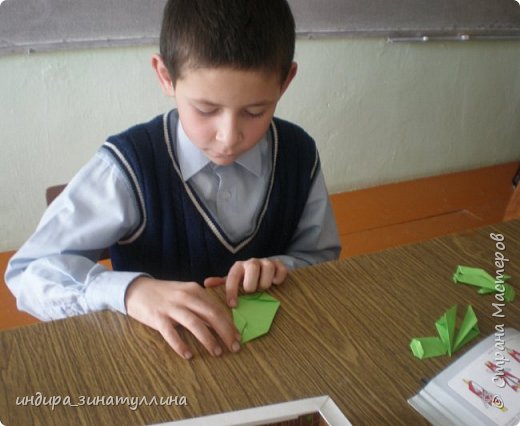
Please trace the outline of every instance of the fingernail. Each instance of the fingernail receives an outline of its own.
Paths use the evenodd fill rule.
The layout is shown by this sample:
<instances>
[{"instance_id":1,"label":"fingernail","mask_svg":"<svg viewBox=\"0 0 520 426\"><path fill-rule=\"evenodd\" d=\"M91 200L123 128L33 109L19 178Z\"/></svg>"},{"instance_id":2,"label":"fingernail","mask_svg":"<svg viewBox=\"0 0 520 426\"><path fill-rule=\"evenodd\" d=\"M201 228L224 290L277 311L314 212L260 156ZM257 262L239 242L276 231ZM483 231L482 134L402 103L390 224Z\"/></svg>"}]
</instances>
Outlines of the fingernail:
<instances>
[{"instance_id":1,"label":"fingernail","mask_svg":"<svg viewBox=\"0 0 520 426\"><path fill-rule=\"evenodd\" d=\"M240 349L240 343L237 341L235 341L232 345L232 352L238 352Z\"/></svg>"},{"instance_id":2,"label":"fingernail","mask_svg":"<svg viewBox=\"0 0 520 426\"><path fill-rule=\"evenodd\" d=\"M191 359L193 355L192 354L190 351L186 351L185 353L184 351L184 358L187 359Z\"/></svg>"},{"instance_id":3,"label":"fingernail","mask_svg":"<svg viewBox=\"0 0 520 426\"><path fill-rule=\"evenodd\" d=\"M214 351L214 355L218 357L222 355L222 348L219 346L217 346Z\"/></svg>"},{"instance_id":4,"label":"fingernail","mask_svg":"<svg viewBox=\"0 0 520 426\"><path fill-rule=\"evenodd\" d=\"M235 307L236 305L236 300L234 299L230 299L228 303L229 306L231 307Z\"/></svg>"}]
</instances>

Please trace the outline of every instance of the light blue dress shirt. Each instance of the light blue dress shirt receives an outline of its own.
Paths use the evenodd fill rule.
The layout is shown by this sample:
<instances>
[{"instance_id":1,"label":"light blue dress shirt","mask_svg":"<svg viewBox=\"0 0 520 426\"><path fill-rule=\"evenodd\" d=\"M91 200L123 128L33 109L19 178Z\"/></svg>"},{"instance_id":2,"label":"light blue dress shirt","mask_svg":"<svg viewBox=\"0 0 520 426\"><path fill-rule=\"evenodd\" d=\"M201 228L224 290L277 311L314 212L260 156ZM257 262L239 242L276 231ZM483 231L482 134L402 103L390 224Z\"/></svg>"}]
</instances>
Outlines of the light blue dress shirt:
<instances>
[{"instance_id":1,"label":"light blue dress shirt","mask_svg":"<svg viewBox=\"0 0 520 426\"><path fill-rule=\"evenodd\" d=\"M112 271L97 263L102 250L131 234L139 224L139 209L129 181L107 150L100 150L78 173L45 212L36 230L10 261L5 275L6 283L17 299L17 307L45 321L109 308L126 314L124 299L127 286L142 273ZM184 181L190 182L200 198L230 238L239 240L249 233L254 225L262 197L265 192L271 171L270 139L267 135L254 147L228 166L216 166L194 145L190 142L179 121L175 148ZM312 186L306 206L288 251L275 257L291 269L338 258L340 250L340 243L323 176L320 170Z\"/></svg>"}]
</instances>

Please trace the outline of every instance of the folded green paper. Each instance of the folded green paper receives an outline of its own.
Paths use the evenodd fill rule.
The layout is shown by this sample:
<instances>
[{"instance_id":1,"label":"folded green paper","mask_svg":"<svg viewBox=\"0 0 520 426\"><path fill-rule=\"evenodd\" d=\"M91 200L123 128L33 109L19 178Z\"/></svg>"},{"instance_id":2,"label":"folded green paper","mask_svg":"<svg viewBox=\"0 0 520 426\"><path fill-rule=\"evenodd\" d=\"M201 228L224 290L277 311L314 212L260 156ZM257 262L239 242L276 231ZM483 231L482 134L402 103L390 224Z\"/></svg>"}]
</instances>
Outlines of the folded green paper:
<instances>
[{"instance_id":1,"label":"folded green paper","mask_svg":"<svg viewBox=\"0 0 520 426\"><path fill-rule=\"evenodd\" d=\"M266 293L261 292L256 294L239 296L237 307L232 310L233 319L234 323L241 335L241 342L244 343L266 334L269 330L275 315L280 305L279 301Z\"/></svg>"},{"instance_id":2,"label":"folded green paper","mask_svg":"<svg viewBox=\"0 0 520 426\"><path fill-rule=\"evenodd\" d=\"M449 356L451 356L452 352L453 344L455 336L455 329L457 306L455 305L448 310L435 322L435 326L443 345L446 349Z\"/></svg>"},{"instance_id":3,"label":"folded green paper","mask_svg":"<svg viewBox=\"0 0 520 426\"><path fill-rule=\"evenodd\" d=\"M477 323L477 318L471 305L468 306L463 320L456 335L455 336L457 304L449 309L435 322L435 326L439 335L438 337L425 337L413 338L410 343L410 347L414 356L421 359L445 355L451 355L479 335L479 331Z\"/></svg>"},{"instance_id":4,"label":"folded green paper","mask_svg":"<svg viewBox=\"0 0 520 426\"><path fill-rule=\"evenodd\" d=\"M462 283L478 287L478 294L486 294L497 293L498 291L496 287L497 282L491 275L481 268L468 267L459 265L456 270L453 276L453 281L456 283ZM498 284L502 284L504 287L504 299L506 302L510 302L514 301L515 295L515 289L509 284L505 282L512 277L508 276L510 275L504 274Z\"/></svg>"},{"instance_id":5,"label":"folded green paper","mask_svg":"<svg viewBox=\"0 0 520 426\"><path fill-rule=\"evenodd\" d=\"M468 305L463 321L459 328L459 331L455 340L453 350L454 352L459 350L463 346L472 340L479 335L480 331L478 327L478 320L475 314L471 305Z\"/></svg>"},{"instance_id":6,"label":"folded green paper","mask_svg":"<svg viewBox=\"0 0 520 426\"><path fill-rule=\"evenodd\" d=\"M441 356L446 354L446 348L442 340L438 337L422 337L412 339L410 343L410 347L414 356L420 359L432 357Z\"/></svg>"}]
</instances>

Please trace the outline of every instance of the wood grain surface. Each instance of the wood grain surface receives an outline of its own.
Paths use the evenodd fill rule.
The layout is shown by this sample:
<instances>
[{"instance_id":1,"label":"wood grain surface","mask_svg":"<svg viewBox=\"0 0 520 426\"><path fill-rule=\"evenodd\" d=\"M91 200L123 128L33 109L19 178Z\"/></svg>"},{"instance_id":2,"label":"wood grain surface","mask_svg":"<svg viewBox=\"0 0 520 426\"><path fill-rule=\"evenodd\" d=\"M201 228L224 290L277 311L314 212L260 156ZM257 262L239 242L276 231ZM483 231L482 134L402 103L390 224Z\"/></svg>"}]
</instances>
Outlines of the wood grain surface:
<instances>
[{"instance_id":1,"label":"wood grain surface","mask_svg":"<svg viewBox=\"0 0 520 426\"><path fill-rule=\"evenodd\" d=\"M246 344L238 354L225 354L219 358L211 358L191 336L186 337L194 349L195 357L191 362L177 357L156 332L120 314L104 312L0 332L0 421L7 425L138 425L211 414L326 394L330 395L353 424L427 424L405 401L421 388L421 380L431 378L464 352L465 348L451 358L443 357L420 361L411 355L408 345L411 337L435 335L434 321L449 307L459 304L459 317L471 302L479 319L481 338L494 332L496 323L520 328L519 297L504 309L505 318L493 318L495 296L478 296L474 287L454 284L451 279L457 265L478 266L495 275L495 242L488 236L492 231L505 236L506 273L512 275L511 284L520 291L520 221L516 220L465 233L299 270L292 273L285 284L270 292L282 302L270 334ZM16 400L39 392L49 401L53 396L69 397L75 404L86 398L126 396L140 398L184 396L187 402L185 406L140 405L136 410L124 405L45 406L17 405ZM215 295L222 301L222 293Z\"/></svg>"}]
</instances>

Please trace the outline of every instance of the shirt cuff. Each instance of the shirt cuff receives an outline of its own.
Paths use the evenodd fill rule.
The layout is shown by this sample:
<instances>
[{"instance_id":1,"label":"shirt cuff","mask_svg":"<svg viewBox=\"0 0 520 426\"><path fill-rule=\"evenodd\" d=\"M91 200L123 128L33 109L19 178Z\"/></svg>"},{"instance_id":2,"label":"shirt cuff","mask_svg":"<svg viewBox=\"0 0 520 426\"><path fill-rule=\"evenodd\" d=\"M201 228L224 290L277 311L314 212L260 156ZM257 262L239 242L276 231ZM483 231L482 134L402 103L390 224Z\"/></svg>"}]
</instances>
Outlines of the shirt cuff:
<instances>
[{"instance_id":1,"label":"shirt cuff","mask_svg":"<svg viewBox=\"0 0 520 426\"><path fill-rule=\"evenodd\" d=\"M89 309L93 311L109 309L118 311L126 315L125 296L128 286L137 278L141 276L148 276L145 274L136 272L106 271L101 273L91 282L87 288L85 296Z\"/></svg>"},{"instance_id":2,"label":"shirt cuff","mask_svg":"<svg viewBox=\"0 0 520 426\"><path fill-rule=\"evenodd\" d=\"M299 259L293 256L287 255L276 255L278 256L273 256L269 257L269 259L281 261L287 268L288 270L292 270L307 266L310 266L312 263L302 259Z\"/></svg>"}]
</instances>

